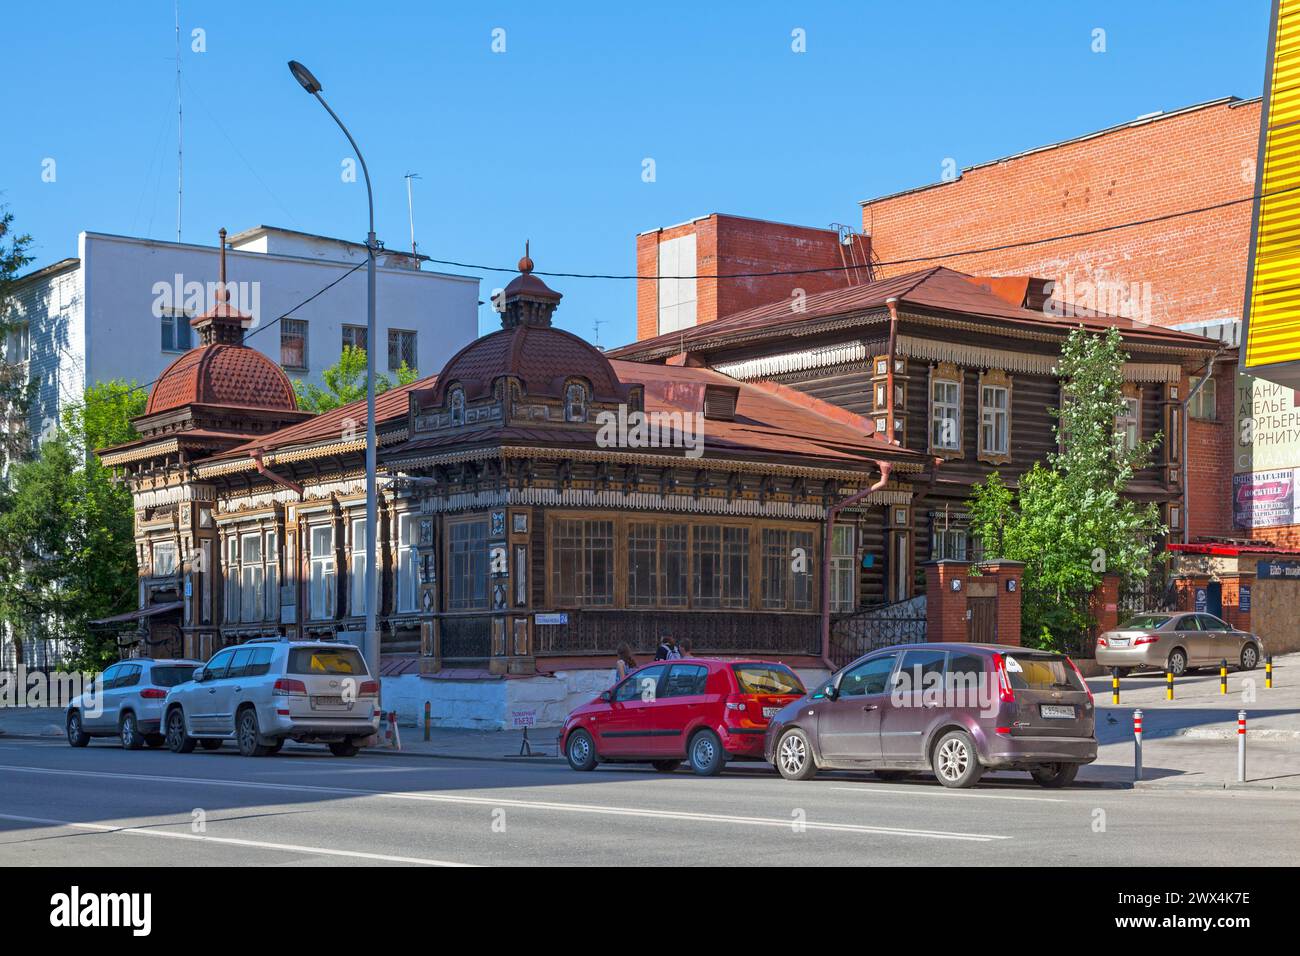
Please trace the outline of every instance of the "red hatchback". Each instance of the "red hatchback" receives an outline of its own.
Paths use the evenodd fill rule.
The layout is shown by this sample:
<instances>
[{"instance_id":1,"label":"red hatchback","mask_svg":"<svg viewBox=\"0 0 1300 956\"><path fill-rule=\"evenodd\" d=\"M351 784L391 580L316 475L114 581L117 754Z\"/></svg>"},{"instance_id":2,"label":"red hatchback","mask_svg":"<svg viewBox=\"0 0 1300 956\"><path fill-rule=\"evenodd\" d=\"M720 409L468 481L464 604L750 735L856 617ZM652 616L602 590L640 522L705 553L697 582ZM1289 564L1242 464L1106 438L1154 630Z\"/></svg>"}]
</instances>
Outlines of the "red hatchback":
<instances>
[{"instance_id":1,"label":"red hatchback","mask_svg":"<svg viewBox=\"0 0 1300 956\"><path fill-rule=\"evenodd\" d=\"M561 745L573 770L588 771L603 762L649 762L660 772L672 772L686 759L697 774L716 775L730 758L762 760L764 739L771 716L807 693L796 674L784 664L757 660L688 659L650 663L630 673L623 681L568 716L561 735Z\"/></svg>"}]
</instances>

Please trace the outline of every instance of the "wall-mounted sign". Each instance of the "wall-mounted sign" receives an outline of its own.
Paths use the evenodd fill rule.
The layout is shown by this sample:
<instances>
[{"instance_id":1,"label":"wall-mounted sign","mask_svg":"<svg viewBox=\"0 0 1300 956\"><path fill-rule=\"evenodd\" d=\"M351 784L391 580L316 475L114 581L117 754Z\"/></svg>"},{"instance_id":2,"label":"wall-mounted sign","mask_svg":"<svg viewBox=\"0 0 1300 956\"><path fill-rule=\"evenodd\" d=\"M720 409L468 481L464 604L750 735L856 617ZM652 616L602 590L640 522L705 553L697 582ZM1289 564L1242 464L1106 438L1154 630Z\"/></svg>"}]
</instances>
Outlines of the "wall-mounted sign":
<instances>
[{"instance_id":1,"label":"wall-mounted sign","mask_svg":"<svg viewBox=\"0 0 1300 956\"><path fill-rule=\"evenodd\" d=\"M951 580L950 588L953 592L957 592L961 591L962 587L962 582L960 578Z\"/></svg>"},{"instance_id":2,"label":"wall-mounted sign","mask_svg":"<svg viewBox=\"0 0 1300 956\"><path fill-rule=\"evenodd\" d=\"M1018 585L1017 579L1013 578L1008 578L1006 582L1006 589L1009 593L1013 593L1017 591Z\"/></svg>"},{"instance_id":3,"label":"wall-mounted sign","mask_svg":"<svg viewBox=\"0 0 1300 956\"><path fill-rule=\"evenodd\" d=\"M569 622L567 612L560 612L558 613L540 613L535 615L534 619L536 625L565 625Z\"/></svg>"},{"instance_id":4,"label":"wall-mounted sign","mask_svg":"<svg viewBox=\"0 0 1300 956\"><path fill-rule=\"evenodd\" d=\"M1300 578L1300 562L1292 561L1276 561L1272 562L1261 562L1257 564L1256 572L1258 579Z\"/></svg>"},{"instance_id":5,"label":"wall-mounted sign","mask_svg":"<svg viewBox=\"0 0 1300 956\"><path fill-rule=\"evenodd\" d=\"M1199 613L1206 613L1208 604L1208 596L1206 588L1198 588L1195 590L1194 603L1194 610Z\"/></svg>"},{"instance_id":6,"label":"wall-mounted sign","mask_svg":"<svg viewBox=\"0 0 1300 956\"><path fill-rule=\"evenodd\" d=\"M1234 474L1233 479L1233 526L1245 529L1281 526L1296 523L1295 506L1295 468L1274 471Z\"/></svg>"},{"instance_id":7,"label":"wall-mounted sign","mask_svg":"<svg viewBox=\"0 0 1300 956\"><path fill-rule=\"evenodd\" d=\"M1252 597L1251 586L1247 585L1242 585L1239 589L1239 594L1238 607L1241 612L1249 612L1251 608Z\"/></svg>"}]
</instances>

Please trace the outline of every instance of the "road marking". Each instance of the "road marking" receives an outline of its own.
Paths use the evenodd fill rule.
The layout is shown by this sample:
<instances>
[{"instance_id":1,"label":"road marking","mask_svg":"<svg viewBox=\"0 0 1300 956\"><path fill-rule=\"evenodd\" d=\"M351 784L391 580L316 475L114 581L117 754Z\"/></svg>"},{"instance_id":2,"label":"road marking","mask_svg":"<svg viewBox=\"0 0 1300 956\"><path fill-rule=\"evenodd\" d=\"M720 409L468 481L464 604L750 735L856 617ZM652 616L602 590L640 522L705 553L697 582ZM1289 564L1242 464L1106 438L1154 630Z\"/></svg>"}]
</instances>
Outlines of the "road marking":
<instances>
[{"instance_id":1,"label":"road marking","mask_svg":"<svg viewBox=\"0 0 1300 956\"><path fill-rule=\"evenodd\" d=\"M465 867L474 865L423 858L389 855L346 850L277 843L234 838L224 838L198 834L174 832L130 826L119 826L5 814L0 814L0 820L67 827L97 832L195 841L270 850L361 859L380 862L398 862L440 867Z\"/></svg>"},{"instance_id":2,"label":"road marking","mask_svg":"<svg viewBox=\"0 0 1300 956\"><path fill-rule=\"evenodd\" d=\"M1035 797L1006 795L933 790L911 787L905 790L897 790L863 787L829 787L830 790L904 796L922 795L966 799L993 799L1038 802L1067 803L1071 801L1058 798Z\"/></svg>"},{"instance_id":3,"label":"road marking","mask_svg":"<svg viewBox=\"0 0 1300 956\"><path fill-rule=\"evenodd\" d=\"M598 805L440 794L391 792L351 788L282 784L264 782L223 780L219 779L119 773L104 771L82 771L0 765L0 771L32 774L112 779L185 785L284 791L299 794L310 793L472 806L505 807L640 818L769 827L792 828L794 819L754 817L686 811L677 811ZM800 821L802 829L916 838L984 842L1013 839L1008 835L1002 835L855 824Z\"/></svg>"}]
</instances>

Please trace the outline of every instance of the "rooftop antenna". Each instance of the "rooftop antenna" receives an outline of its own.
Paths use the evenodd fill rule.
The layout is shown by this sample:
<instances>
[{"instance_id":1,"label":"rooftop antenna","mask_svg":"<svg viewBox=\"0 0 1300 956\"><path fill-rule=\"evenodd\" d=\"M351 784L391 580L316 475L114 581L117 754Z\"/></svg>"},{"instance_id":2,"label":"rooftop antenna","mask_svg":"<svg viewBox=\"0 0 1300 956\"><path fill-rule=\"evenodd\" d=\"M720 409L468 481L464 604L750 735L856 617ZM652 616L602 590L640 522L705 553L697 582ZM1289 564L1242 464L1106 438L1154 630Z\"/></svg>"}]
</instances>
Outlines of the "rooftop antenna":
<instances>
[{"instance_id":1,"label":"rooftop antenna","mask_svg":"<svg viewBox=\"0 0 1300 956\"><path fill-rule=\"evenodd\" d=\"M598 318L593 318L593 331L594 335L592 344L599 348L599 341L600 327L605 324L607 324L609 320Z\"/></svg>"},{"instance_id":2,"label":"rooftop antenna","mask_svg":"<svg viewBox=\"0 0 1300 956\"><path fill-rule=\"evenodd\" d=\"M178 245L182 240L183 184L183 116L181 90L181 62L179 8L179 0L175 0L174 8L175 12L175 49L176 83L178 118L178 177L177 200L177 221L176 228Z\"/></svg>"},{"instance_id":3,"label":"rooftop antenna","mask_svg":"<svg viewBox=\"0 0 1300 956\"><path fill-rule=\"evenodd\" d=\"M413 209L412 180L422 178L419 173L409 172L404 177L407 185L408 199L408 217L410 225L411 250L413 255L417 254L417 246L415 238L413 218Z\"/></svg>"}]
</instances>

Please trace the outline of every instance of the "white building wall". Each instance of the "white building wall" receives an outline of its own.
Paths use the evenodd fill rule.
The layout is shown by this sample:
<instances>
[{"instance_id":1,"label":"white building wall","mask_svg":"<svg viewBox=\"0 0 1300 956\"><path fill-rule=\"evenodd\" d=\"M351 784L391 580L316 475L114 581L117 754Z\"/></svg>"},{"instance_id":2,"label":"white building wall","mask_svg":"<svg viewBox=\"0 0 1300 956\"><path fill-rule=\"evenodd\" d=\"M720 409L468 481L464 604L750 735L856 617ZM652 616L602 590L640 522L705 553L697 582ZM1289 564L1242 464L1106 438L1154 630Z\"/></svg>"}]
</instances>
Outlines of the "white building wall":
<instances>
[{"instance_id":1,"label":"white building wall","mask_svg":"<svg viewBox=\"0 0 1300 956\"><path fill-rule=\"evenodd\" d=\"M84 299L81 268L74 267L23 286L17 290L13 303L17 318L28 323L27 349L28 375L37 385L27 423L34 439L49 434L58 424L61 412L68 404L79 400L85 389L86 346L84 322Z\"/></svg>"},{"instance_id":2,"label":"white building wall","mask_svg":"<svg viewBox=\"0 0 1300 956\"><path fill-rule=\"evenodd\" d=\"M153 314L158 282L183 290L187 283L217 281L217 249L86 233L81 240L86 289L88 352L87 378L92 382L120 376L143 383L154 379L179 353L162 351L160 322ZM437 372L448 358L477 335L478 285L477 278L381 266L377 271L377 360L381 371L387 371L387 333L390 328L417 332L417 368L422 375ZM327 259L237 250L227 252L228 279L248 296L237 303L255 316L246 341L279 364L281 324L275 320L363 261L358 256L350 265ZM366 324L366 271L362 267L291 316L308 323L307 371L288 369L290 377L319 382L322 370L336 362L342 350L342 326ZM347 244L322 239L322 244L341 254L350 248Z\"/></svg>"}]
</instances>

